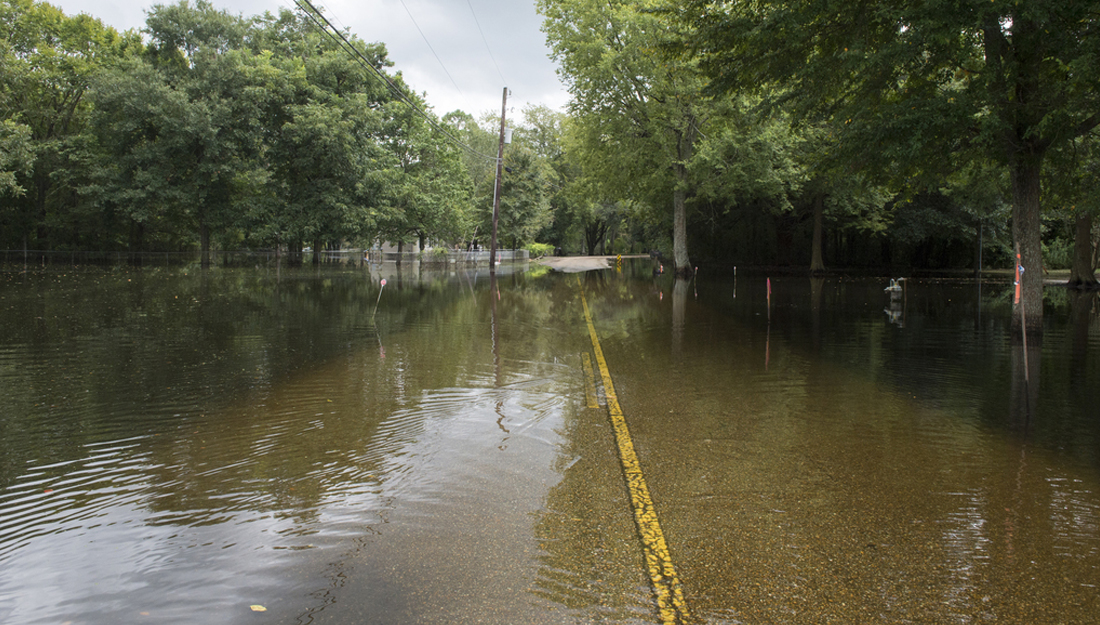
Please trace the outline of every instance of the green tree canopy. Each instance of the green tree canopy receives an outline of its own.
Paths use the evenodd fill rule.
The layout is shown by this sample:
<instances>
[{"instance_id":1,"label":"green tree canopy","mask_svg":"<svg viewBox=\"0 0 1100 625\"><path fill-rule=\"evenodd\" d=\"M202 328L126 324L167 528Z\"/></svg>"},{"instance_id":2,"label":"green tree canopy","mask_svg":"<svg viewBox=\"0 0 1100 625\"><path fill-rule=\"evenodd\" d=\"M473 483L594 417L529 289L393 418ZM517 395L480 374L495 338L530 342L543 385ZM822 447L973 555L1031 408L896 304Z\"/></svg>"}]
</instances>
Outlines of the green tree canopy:
<instances>
[{"instance_id":1,"label":"green tree canopy","mask_svg":"<svg viewBox=\"0 0 1100 625\"><path fill-rule=\"evenodd\" d=\"M0 0L0 120L9 120L30 131L21 153L28 159L23 166L9 171L15 178L9 189L22 189L18 196L5 201L2 216L6 243L12 244L15 237L24 245L33 244L42 249L50 247L50 224L65 221L60 214L69 208L63 200L71 190L56 187L56 174L64 165L66 155L83 128L90 108L85 97L89 83L97 72L138 48L139 40L134 32L123 35L86 15L68 17L51 5L31 0ZM23 129L10 136L23 136Z\"/></svg>"},{"instance_id":2,"label":"green tree canopy","mask_svg":"<svg viewBox=\"0 0 1100 625\"><path fill-rule=\"evenodd\" d=\"M600 202L627 199L643 200L660 207L668 207L673 233L674 263L678 272L685 273L691 270L687 247L688 164L692 157L699 126L706 108L700 98L703 82L697 77L693 61L664 56L658 52L670 37L676 36L673 22L651 10L656 4L647 0L540 0L538 8L546 18L543 27L573 98L570 108L576 127L577 158L587 177L600 181Z\"/></svg>"},{"instance_id":3,"label":"green tree canopy","mask_svg":"<svg viewBox=\"0 0 1100 625\"><path fill-rule=\"evenodd\" d=\"M1098 16L1093 2L1021 2L1013 0L943 0L916 3L880 0L855 5L837 0L761 0L749 3L691 0L681 17L697 31L690 43L716 92L739 91L762 87L772 102L785 104L801 118L832 118L852 161L892 163L911 173L941 171L945 153L972 153L1004 163L1012 181L1014 238L1025 266L1024 297L1029 325L1041 323L1040 177L1044 158L1050 150L1100 124L1100 84Z\"/></svg>"}]
</instances>

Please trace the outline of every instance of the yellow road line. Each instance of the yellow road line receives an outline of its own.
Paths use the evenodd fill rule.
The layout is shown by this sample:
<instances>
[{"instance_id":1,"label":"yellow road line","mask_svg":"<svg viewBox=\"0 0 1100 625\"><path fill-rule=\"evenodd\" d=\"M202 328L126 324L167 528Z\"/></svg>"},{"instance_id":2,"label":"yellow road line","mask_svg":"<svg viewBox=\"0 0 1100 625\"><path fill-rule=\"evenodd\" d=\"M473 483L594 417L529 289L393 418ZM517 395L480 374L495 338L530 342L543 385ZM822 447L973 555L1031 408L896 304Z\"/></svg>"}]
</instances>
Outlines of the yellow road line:
<instances>
[{"instance_id":1,"label":"yellow road line","mask_svg":"<svg viewBox=\"0 0 1100 625\"><path fill-rule=\"evenodd\" d=\"M634 515L642 543L647 568L654 590L661 622L672 624L688 622L690 618L681 587L662 531L659 524L657 514L638 460L625 418L622 412L592 319L579 276L578 288L598 368L602 377L609 415L612 422L621 461L632 503Z\"/></svg>"},{"instance_id":2,"label":"yellow road line","mask_svg":"<svg viewBox=\"0 0 1100 625\"><path fill-rule=\"evenodd\" d=\"M582 368L584 377L586 401L588 408L598 408L599 405L594 380L594 372L591 360L590 354L585 351L582 355Z\"/></svg>"}]
</instances>

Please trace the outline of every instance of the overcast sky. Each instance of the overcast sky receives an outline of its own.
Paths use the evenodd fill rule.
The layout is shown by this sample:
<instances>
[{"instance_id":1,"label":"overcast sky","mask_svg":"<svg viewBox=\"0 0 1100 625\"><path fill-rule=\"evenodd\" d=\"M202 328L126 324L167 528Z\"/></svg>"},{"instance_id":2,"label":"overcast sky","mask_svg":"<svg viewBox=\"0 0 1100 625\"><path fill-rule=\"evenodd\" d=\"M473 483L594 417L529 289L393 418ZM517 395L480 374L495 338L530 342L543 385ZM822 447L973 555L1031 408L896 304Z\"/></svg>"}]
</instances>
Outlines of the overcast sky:
<instances>
[{"instance_id":1,"label":"overcast sky","mask_svg":"<svg viewBox=\"0 0 1100 625\"><path fill-rule=\"evenodd\" d=\"M384 42L394 66L390 71L401 71L407 83L419 93L427 93L427 100L439 116L458 108L478 116L490 110L499 116L503 87L510 89L508 118L517 118L526 102L563 110L569 97L558 79L555 65L550 59L533 0L316 0L312 2L338 27L345 27L366 42ZM173 4L175 0L160 2L153 0L46 0L70 14L87 13L120 30L144 27L145 11L155 4ZM211 0L215 7L248 16L294 7L294 0Z\"/></svg>"}]
</instances>

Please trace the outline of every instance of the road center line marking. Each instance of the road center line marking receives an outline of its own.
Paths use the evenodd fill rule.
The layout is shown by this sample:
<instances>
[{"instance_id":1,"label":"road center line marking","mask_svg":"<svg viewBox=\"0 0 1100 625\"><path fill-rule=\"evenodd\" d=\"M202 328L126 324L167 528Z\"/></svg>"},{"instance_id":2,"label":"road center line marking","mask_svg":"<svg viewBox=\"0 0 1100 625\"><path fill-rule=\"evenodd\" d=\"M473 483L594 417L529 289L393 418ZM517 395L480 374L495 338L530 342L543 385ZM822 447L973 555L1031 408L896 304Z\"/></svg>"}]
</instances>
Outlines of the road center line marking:
<instances>
[{"instance_id":1,"label":"road center line marking","mask_svg":"<svg viewBox=\"0 0 1100 625\"><path fill-rule=\"evenodd\" d=\"M654 591L661 622L670 624L687 623L690 618L679 579L676 574L664 536L659 524L657 514L638 460L630 433L620 406L585 296L579 275L577 281L585 318L599 371L603 382L609 416L613 426L621 463L632 503L633 511L643 548L646 565Z\"/></svg>"},{"instance_id":2,"label":"road center line marking","mask_svg":"<svg viewBox=\"0 0 1100 625\"><path fill-rule=\"evenodd\" d=\"M598 408L599 406L595 385L595 376L590 354L587 351L582 354L582 367L584 378L584 382L587 407L593 409Z\"/></svg>"}]
</instances>

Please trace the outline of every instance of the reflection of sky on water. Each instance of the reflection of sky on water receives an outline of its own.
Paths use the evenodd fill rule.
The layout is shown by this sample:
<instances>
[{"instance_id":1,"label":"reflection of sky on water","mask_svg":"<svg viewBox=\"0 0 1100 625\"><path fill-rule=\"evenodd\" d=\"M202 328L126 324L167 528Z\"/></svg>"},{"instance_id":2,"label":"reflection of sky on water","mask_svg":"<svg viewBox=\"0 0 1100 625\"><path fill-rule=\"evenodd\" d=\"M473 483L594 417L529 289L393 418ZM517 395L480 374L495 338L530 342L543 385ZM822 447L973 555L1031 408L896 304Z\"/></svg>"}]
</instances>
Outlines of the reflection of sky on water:
<instances>
[{"instance_id":1,"label":"reflection of sky on water","mask_svg":"<svg viewBox=\"0 0 1100 625\"><path fill-rule=\"evenodd\" d=\"M147 437L86 446L88 457L30 471L8 490L0 517L4 547L0 554L0 614L5 622L42 623L73 619L94 623L130 622L143 613L158 619L194 621L200 604L203 623L232 622L244 606L261 603L274 613L291 602L298 611L318 592L330 603L332 563L345 559L346 541L383 541L403 525L421 532L453 533L469 522L470 506L523 521L526 537L547 489L561 477L551 468L557 456L561 412L566 399L553 377L531 378L521 372L500 389L464 388L411 391L401 403L409 404L378 423L373 439L311 449L299 441L323 429L336 411L291 414L283 404L267 415L269 427L245 429L233 446L245 456L198 451L177 467L155 463ZM280 476L283 491L298 487L321 489L311 509L281 508L259 466L304 452L309 458L307 473ZM342 364L309 374L313 380L360 376L359 367ZM201 509L180 509L174 490L196 490L191 478L211 480L187 502L201 502ZM234 408L211 419L240 419L240 412L263 413L263 407ZM354 566L372 566L371 550L361 544ZM545 365L537 374L568 375L564 366ZM171 482L157 482L157 475L175 475ZM509 363L536 370L534 364Z\"/></svg>"},{"instance_id":2,"label":"reflection of sky on water","mask_svg":"<svg viewBox=\"0 0 1100 625\"><path fill-rule=\"evenodd\" d=\"M138 492L123 493L108 485L81 491L82 507L55 507L56 520L38 525L36 536L25 541L5 558L0 578L0 614L7 623L53 623L66 621L96 623L134 622L143 613L173 622L193 621L197 602L210 616L229 613L264 587L268 571L280 564L279 552L270 550L294 525L273 515L260 512L236 512L206 526L180 523L186 515L152 515ZM68 498L71 491L61 488L50 495L57 498ZM87 513L84 506L97 508L97 512ZM220 622L216 616L207 622Z\"/></svg>"}]
</instances>

